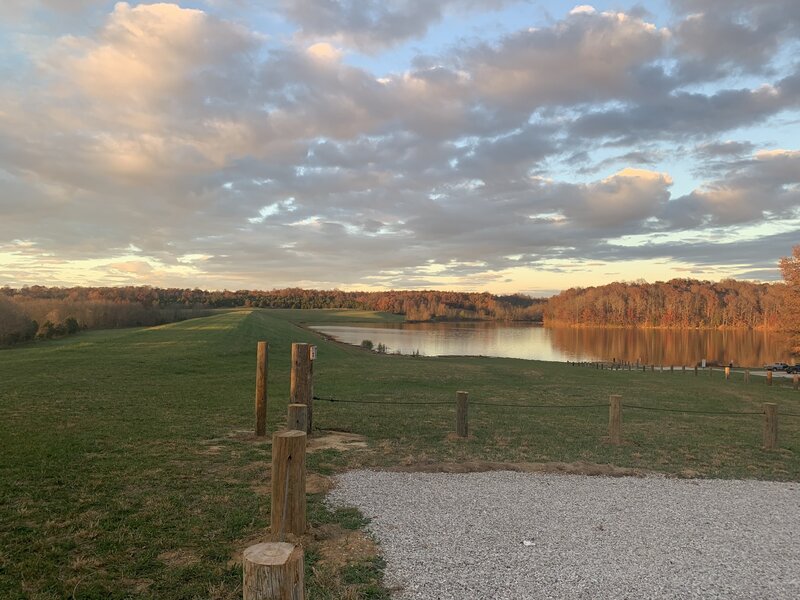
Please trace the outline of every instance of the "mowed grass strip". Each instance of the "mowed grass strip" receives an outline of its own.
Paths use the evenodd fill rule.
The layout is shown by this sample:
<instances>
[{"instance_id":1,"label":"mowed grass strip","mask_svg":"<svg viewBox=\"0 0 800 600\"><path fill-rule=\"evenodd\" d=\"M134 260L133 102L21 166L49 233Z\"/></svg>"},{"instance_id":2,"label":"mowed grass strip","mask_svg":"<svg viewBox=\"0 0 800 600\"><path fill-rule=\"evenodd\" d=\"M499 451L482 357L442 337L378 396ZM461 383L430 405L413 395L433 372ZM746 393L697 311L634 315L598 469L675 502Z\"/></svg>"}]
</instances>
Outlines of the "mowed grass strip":
<instances>
[{"instance_id":1,"label":"mowed grass strip","mask_svg":"<svg viewBox=\"0 0 800 600\"><path fill-rule=\"evenodd\" d=\"M268 475L270 444L252 438L256 341L270 341L268 426L271 432L284 426L289 385L290 343L316 343L315 394L339 399L448 402L452 405L408 406L317 402L314 413L315 427L366 435L368 450L327 450L309 455L309 472L327 474L352 466L389 466L474 461L598 463L684 475L800 480L800 419L780 418L780 451L761 451L762 415L707 416L624 410L622 447L606 443L607 409L535 409L471 405L469 440L454 439L455 391L467 389L473 402L568 405L606 402L608 394L621 393L624 402L647 406L709 410L760 411L763 402L777 402L780 412L800 413L800 395L787 384L768 387L754 376L749 383L679 373L603 371L554 363L488 358L422 358L380 355L325 340L297 323L397 320L395 316L353 311L236 311L160 327L83 333L75 337L0 352L0 597L61 598L236 598L241 592L237 553L267 530L269 516ZM309 585L310 598L383 598L376 561L363 556L337 570L323 568L317 548L310 548ZM347 527L347 516L327 512L318 493L310 497L310 519L314 526Z\"/></svg>"}]
</instances>

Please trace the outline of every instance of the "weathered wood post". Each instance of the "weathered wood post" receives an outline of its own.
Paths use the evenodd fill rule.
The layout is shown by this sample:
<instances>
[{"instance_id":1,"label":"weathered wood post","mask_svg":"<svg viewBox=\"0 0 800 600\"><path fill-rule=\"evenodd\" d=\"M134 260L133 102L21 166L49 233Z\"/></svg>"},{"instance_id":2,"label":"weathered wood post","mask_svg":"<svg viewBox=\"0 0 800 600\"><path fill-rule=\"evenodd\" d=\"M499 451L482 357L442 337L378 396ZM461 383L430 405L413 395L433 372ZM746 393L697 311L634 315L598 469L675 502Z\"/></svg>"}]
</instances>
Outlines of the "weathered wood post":
<instances>
[{"instance_id":1,"label":"weathered wood post","mask_svg":"<svg viewBox=\"0 0 800 600\"><path fill-rule=\"evenodd\" d=\"M468 437L468 392L464 391L457 391L457 396L456 427L458 436L464 438Z\"/></svg>"},{"instance_id":2,"label":"weathered wood post","mask_svg":"<svg viewBox=\"0 0 800 600\"><path fill-rule=\"evenodd\" d=\"M293 430L306 432L307 424L307 406L304 404L289 404L287 411L287 430Z\"/></svg>"},{"instance_id":3,"label":"weathered wood post","mask_svg":"<svg viewBox=\"0 0 800 600\"><path fill-rule=\"evenodd\" d=\"M773 372L771 371L767 371L766 383L769 387L773 385Z\"/></svg>"},{"instance_id":4,"label":"weathered wood post","mask_svg":"<svg viewBox=\"0 0 800 600\"><path fill-rule=\"evenodd\" d=\"M749 368L745 370L744 378L744 382L747 383L749 383L750 379L750 370Z\"/></svg>"},{"instance_id":5,"label":"weathered wood post","mask_svg":"<svg viewBox=\"0 0 800 600\"><path fill-rule=\"evenodd\" d=\"M311 345L306 343L292 343L292 359L289 404L305 404L307 408L307 414L306 433L310 435L312 431L313 407L313 368L311 358Z\"/></svg>"},{"instance_id":6,"label":"weathered wood post","mask_svg":"<svg viewBox=\"0 0 800 600\"><path fill-rule=\"evenodd\" d=\"M621 405L622 395L610 395L609 400L609 434L610 442L615 445L620 445L622 442L622 432L621 434L622 420Z\"/></svg>"},{"instance_id":7,"label":"weathered wood post","mask_svg":"<svg viewBox=\"0 0 800 600\"><path fill-rule=\"evenodd\" d=\"M266 436L266 420L268 393L267 386L268 364L268 342L260 340L257 344L257 358L256 381L255 404L255 435L261 437Z\"/></svg>"},{"instance_id":8,"label":"weathered wood post","mask_svg":"<svg viewBox=\"0 0 800 600\"><path fill-rule=\"evenodd\" d=\"M697 376L698 376L698 367L699 366L695 365L694 370L694 375Z\"/></svg>"},{"instance_id":9,"label":"weathered wood post","mask_svg":"<svg viewBox=\"0 0 800 600\"><path fill-rule=\"evenodd\" d=\"M778 437L777 412L777 405L774 403L764 403L764 450L773 450L777 449Z\"/></svg>"},{"instance_id":10,"label":"weathered wood post","mask_svg":"<svg viewBox=\"0 0 800 600\"><path fill-rule=\"evenodd\" d=\"M674 373L674 367L672 364L670 367L670 372L671 374Z\"/></svg>"},{"instance_id":11,"label":"weathered wood post","mask_svg":"<svg viewBox=\"0 0 800 600\"><path fill-rule=\"evenodd\" d=\"M304 564L302 548L293 544L280 542L276 543L261 543L248 547L243 554L243 600L304 600Z\"/></svg>"},{"instance_id":12,"label":"weathered wood post","mask_svg":"<svg viewBox=\"0 0 800 600\"><path fill-rule=\"evenodd\" d=\"M271 532L273 536L278 535L281 542L287 532L300 537L306 530L306 496L305 492L306 474L305 456L307 435L305 431L288 431L278 432L273 435L272 454L271 521Z\"/></svg>"},{"instance_id":13,"label":"weathered wood post","mask_svg":"<svg viewBox=\"0 0 800 600\"><path fill-rule=\"evenodd\" d=\"M725 377L726 381L730 379L730 376L731 370L729 366L726 366L725 369Z\"/></svg>"},{"instance_id":14,"label":"weathered wood post","mask_svg":"<svg viewBox=\"0 0 800 600\"><path fill-rule=\"evenodd\" d=\"M800 375L796 372L793 376L793 389L796 390L800 389Z\"/></svg>"},{"instance_id":15,"label":"weathered wood post","mask_svg":"<svg viewBox=\"0 0 800 600\"><path fill-rule=\"evenodd\" d=\"M682 374L684 374L685 376L686 370L686 366L684 365L682 365Z\"/></svg>"}]
</instances>

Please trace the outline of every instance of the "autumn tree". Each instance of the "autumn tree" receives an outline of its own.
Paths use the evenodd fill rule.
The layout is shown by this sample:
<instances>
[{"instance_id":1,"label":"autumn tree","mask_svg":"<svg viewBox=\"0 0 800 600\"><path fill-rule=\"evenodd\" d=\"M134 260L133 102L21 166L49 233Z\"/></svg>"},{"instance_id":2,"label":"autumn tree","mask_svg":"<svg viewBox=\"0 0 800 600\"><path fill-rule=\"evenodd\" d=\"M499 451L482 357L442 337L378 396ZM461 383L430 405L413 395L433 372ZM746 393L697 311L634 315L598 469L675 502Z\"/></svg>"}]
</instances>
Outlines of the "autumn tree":
<instances>
[{"instance_id":1,"label":"autumn tree","mask_svg":"<svg viewBox=\"0 0 800 600\"><path fill-rule=\"evenodd\" d=\"M788 289L785 300L784 322L787 329L792 337L792 351L796 354L800 354L800 244L793 247L792 255L789 257L783 257L780 262L780 268Z\"/></svg>"}]
</instances>

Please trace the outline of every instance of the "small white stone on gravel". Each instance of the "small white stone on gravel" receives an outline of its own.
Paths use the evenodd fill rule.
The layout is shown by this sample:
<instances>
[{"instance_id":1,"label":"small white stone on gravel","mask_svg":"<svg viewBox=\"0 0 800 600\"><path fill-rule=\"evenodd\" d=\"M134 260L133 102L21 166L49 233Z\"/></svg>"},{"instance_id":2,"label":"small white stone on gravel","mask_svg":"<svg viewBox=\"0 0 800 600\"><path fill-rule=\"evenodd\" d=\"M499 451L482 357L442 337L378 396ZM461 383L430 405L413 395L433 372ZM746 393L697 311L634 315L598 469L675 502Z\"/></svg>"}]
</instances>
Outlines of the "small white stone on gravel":
<instances>
[{"instance_id":1,"label":"small white stone on gravel","mask_svg":"<svg viewBox=\"0 0 800 600\"><path fill-rule=\"evenodd\" d=\"M617 478L499 472L461 474L354 471L340 475L328 501L335 506L355 506L372 521L369 527L379 542L387 563L387 584L398 587L397 600L539 599L694 598L767 598L774 600L800 598L800 485L796 483L716 480L683 480L661 477Z\"/></svg>"}]
</instances>

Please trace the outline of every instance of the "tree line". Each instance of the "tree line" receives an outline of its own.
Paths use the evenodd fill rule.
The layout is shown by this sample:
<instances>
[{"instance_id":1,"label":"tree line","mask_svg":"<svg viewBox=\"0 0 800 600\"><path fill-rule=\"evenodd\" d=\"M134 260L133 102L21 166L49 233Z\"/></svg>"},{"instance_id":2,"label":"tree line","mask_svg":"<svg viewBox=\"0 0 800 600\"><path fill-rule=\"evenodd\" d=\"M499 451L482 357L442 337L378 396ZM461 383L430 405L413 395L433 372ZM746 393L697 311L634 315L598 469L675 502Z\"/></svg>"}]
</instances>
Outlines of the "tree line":
<instances>
[{"instance_id":1,"label":"tree line","mask_svg":"<svg viewBox=\"0 0 800 600\"><path fill-rule=\"evenodd\" d=\"M754 283L729 279L718 282L702 281L687 279L674 279L666 282L648 283L644 282L616 283L595 287L569 289L549 299L544 310L544 322L551 325L674 328L746 328L773 330L783 329L787 317L785 309L790 286L780 283L774 284Z\"/></svg>"},{"instance_id":2,"label":"tree line","mask_svg":"<svg viewBox=\"0 0 800 600\"><path fill-rule=\"evenodd\" d=\"M8 345L37 338L61 337L83 329L91 329L154 325L199 315L210 309L246 307L304 309L343 308L381 311L405 315L407 321L498 320L541 321L544 301L521 295L498 296L487 293L473 293L429 291L347 292L339 290L311 290L296 288L269 290L208 291L199 289L159 288L144 286L110 287L59 287L31 286L18 289L0 288L0 344Z\"/></svg>"}]
</instances>

